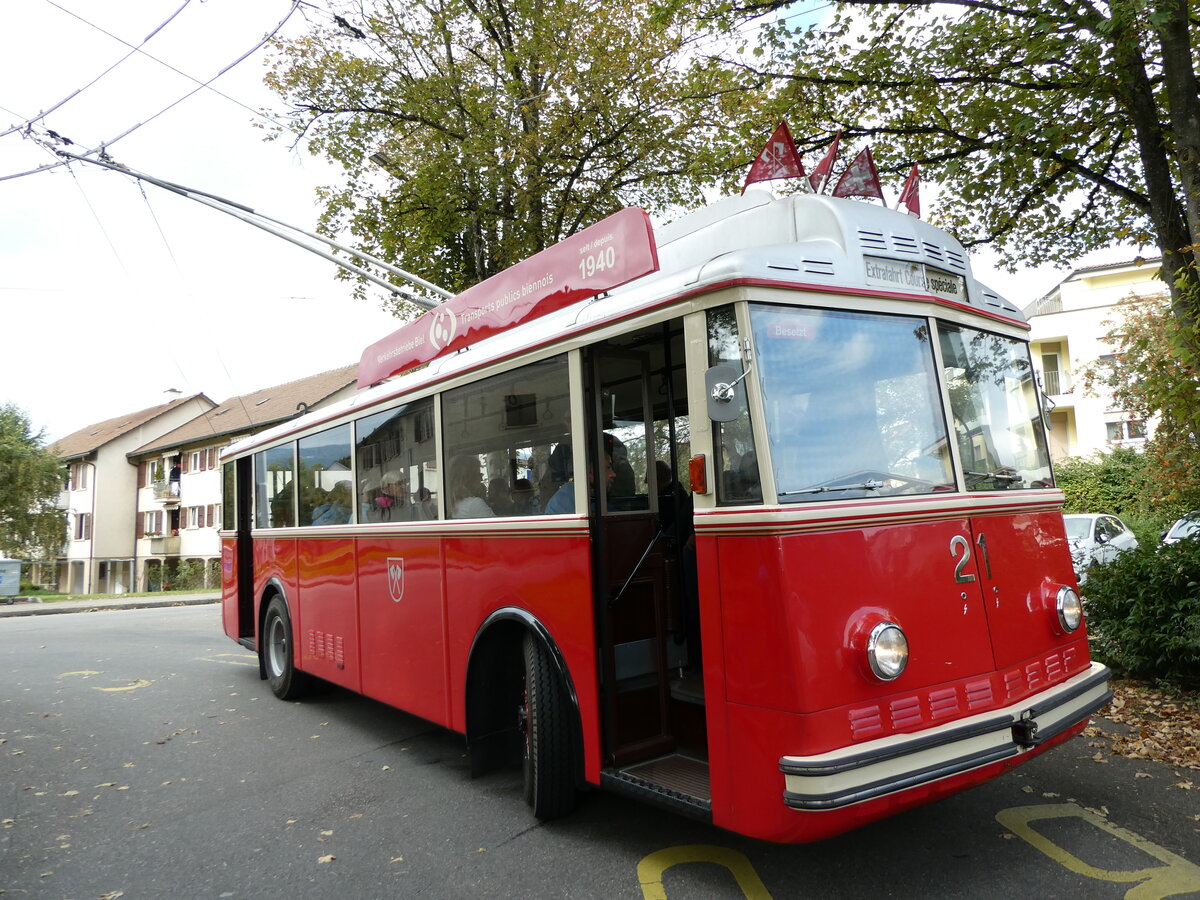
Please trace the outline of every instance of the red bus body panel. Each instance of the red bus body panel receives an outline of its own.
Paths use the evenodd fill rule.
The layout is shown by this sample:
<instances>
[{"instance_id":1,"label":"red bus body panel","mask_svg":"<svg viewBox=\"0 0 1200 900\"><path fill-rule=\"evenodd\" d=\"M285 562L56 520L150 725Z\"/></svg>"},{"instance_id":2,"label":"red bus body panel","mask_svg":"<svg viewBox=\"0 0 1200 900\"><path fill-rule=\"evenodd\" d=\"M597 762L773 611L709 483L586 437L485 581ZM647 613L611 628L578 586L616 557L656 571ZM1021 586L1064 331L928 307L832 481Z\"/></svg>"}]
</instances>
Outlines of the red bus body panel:
<instances>
[{"instance_id":1,"label":"red bus body panel","mask_svg":"<svg viewBox=\"0 0 1200 900\"><path fill-rule=\"evenodd\" d=\"M811 840L832 835L994 777L1029 755L1065 740L1068 733L1011 759L843 808L816 811L791 809L782 802L786 782L779 763L784 756L811 756L898 734L910 734L1003 708L1089 669L1085 630L1066 635L1057 630L1054 598L1060 585L1074 583L1060 515L1043 508L972 517L934 514L922 520L825 530L777 511L762 526L729 535L698 528L698 536L713 822L736 832L774 841ZM869 671L855 622L898 622L909 639L910 657L907 669L894 682L884 683ZM952 538L986 535L987 561L974 554L961 566L950 548Z\"/></svg>"},{"instance_id":2,"label":"red bus body panel","mask_svg":"<svg viewBox=\"0 0 1200 900\"><path fill-rule=\"evenodd\" d=\"M448 694L447 630L440 541L425 536L358 538L357 546L362 672L362 691L371 697L445 726L451 722ZM388 560L402 560L403 581L399 587L388 586Z\"/></svg>"},{"instance_id":3,"label":"red bus body panel","mask_svg":"<svg viewBox=\"0 0 1200 900\"><path fill-rule=\"evenodd\" d=\"M295 664L304 671L459 732L466 732L465 683L469 653L483 623L496 611L514 607L529 614L546 626L566 664L579 705L585 748L585 778L598 784L601 746L591 587L590 541L583 523L570 535L522 535L514 528L508 536L442 533L432 529L400 535L254 539L256 623L261 615L258 604L272 581L288 599L295 635ZM237 638L236 562L232 562L222 594L225 633ZM403 560L403 590L389 585L388 560ZM227 559L234 560L236 540L226 540Z\"/></svg>"}]
</instances>

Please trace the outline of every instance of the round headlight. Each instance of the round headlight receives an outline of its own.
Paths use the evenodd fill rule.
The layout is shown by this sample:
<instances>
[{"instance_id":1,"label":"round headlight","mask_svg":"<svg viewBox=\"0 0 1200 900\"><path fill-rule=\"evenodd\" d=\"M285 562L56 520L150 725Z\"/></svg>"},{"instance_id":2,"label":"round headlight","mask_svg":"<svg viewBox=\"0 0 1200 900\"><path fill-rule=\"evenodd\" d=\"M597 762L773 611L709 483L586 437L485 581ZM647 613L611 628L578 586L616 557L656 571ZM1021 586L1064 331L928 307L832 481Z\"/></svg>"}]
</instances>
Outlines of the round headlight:
<instances>
[{"instance_id":1,"label":"round headlight","mask_svg":"<svg viewBox=\"0 0 1200 900\"><path fill-rule=\"evenodd\" d=\"M903 672L907 664L909 653L907 639L900 627L893 622L883 622L875 627L870 634L867 645L867 658L872 671L880 680L889 681L895 679Z\"/></svg>"},{"instance_id":2,"label":"round headlight","mask_svg":"<svg viewBox=\"0 0 1200 900\"><path fill-rule=\"evenodd\" d=\"M1079 596L1074 589L1063 585L1058 592L1056 602L1056 607L1059 623L1066 632L1074 632L1079 626L1083 617L1082 603Z\"/></svg>"}]
</instances>

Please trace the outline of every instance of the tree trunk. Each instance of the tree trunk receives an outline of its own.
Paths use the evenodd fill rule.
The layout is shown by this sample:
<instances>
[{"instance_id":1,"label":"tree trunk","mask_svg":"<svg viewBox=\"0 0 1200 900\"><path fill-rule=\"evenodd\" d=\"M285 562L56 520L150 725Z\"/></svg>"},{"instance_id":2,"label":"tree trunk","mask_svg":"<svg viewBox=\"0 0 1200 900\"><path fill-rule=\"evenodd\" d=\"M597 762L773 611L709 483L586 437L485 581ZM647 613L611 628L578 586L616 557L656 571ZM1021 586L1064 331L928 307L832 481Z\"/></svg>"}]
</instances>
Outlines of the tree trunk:
<instances>
[{"instance_id":1,"label":"tree trunk","mask_svg":"<svg viewBox=\"0 0 1200 900\"><path fill-rule=\"evenodd\" d=\"M1131 0L1118 0L1112 4L1113 45L1121 97L1128 109L1141 159L1150 215L1162 256L1161 275L1170 288L1172 310L1186 339L1191 364L1200 359L1200 342L1197 337L1200 320L1200 281L1197 277L1190 230L1172 178L1167 151L1168 141L1155 100L1139 41Z\"/></svg>"},{"instance_id":2,"label":"tree trunk","mask_svg":"<svg viewBox=\"0 0 1200 900\"><path fill-rule=\"evenodd\" d=\"M1162 20L1157 23L1163 54L1164 75L1176 161L1183 190L1185 208L1192 244L1200 244L1200 101L1190 42L1187 0L1160 0L1157 11Z\"/></svg>"}]
</instances>

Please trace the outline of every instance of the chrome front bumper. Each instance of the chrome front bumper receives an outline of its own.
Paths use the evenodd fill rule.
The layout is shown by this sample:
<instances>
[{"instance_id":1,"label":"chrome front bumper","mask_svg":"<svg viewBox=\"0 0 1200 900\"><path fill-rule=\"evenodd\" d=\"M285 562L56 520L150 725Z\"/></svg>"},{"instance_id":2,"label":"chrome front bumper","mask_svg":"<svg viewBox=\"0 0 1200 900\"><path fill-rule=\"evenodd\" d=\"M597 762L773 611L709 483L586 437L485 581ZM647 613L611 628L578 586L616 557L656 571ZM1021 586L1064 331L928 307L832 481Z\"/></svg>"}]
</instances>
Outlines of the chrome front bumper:
<instances>
[{"instance_id":1,"label":"chrome front bumper","mask_svg":"<svg viewBox=\"0 0 1200 900\"><path fill-rule=\"evenodd\" d=\"M785 756L779 761L786 783L784 798L789 807L807 810L837 809L936 781L1025 753L1087 719L1111 699L1108 668L1094 661L1088 670L1049 689L1010 706L912 734L899 734L809 757Z\"/></svg>"}]
</instances>

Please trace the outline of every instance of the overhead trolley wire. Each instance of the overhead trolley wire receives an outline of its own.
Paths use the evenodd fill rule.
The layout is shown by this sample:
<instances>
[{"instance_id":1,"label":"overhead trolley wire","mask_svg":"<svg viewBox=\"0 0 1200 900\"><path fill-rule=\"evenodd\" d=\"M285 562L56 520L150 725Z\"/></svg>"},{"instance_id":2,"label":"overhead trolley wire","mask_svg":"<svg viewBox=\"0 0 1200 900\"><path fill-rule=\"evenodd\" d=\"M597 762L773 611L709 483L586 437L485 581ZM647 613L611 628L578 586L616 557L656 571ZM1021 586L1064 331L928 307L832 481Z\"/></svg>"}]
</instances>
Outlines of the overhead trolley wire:
<instances>
[{"instance_id":1,"label":"overhead trolley wire","mask_svg":"<svg viewBox=\"0 0 1200 900\"><path fill-rule=\"evenodd\" d=\"M127 53L82 87L72 91L69 95L33 117L25 120L22 124L10 126L7 130L0 132L0 138L25 129L44 118L87 90L135 54L183 11L192 0L185 0L181 6L142 40L136 48L128 44L132 49ZM47 0L50 4L108 35L117 41L125 42L56 3L51 0Z\"/></svg>"},{"instance_id":2,"label":"overhead trolley wire","mask_svg":"<svg viewBox=\"0 0 1200 900\"><path fill-rule=\"evenodd\" d=\"M426 310L434 308L437 303L410 293L362 268L297 238L297 234L348 254L362 261L378 267L444 299L452 297L452 293L422 278L363 251L342 245L327 237L305 230L258 212L249 207L207 192L190 188L148 175L117 163L104 152L98 160L57 148L56 153L68 161L80 161L110 169L156 186L225 213L309 251Z\"/></svg>"},{"instance_id":3,"label":"overhead trolley wire","mask_svg":"<svg viewBox=\"0 0 1200 900\"><path fill-rule=\"evenodd\" d=\"M301 0L292 0L291 7L285 17L269 32L251 48L219 71L203 83L146 53L152 59L195 82L198 86L143 121L135 124L118 135L85 152L77 158L83 159L97 155L103 155L106 149L157 118L205 88L212 90L220 96L248 109L245 105L210 87L211 83L239 64L262 47L278 33L299 7ZM0 175L0 182L46 171L65 165L69 162L65 159L22 172L5 175ZM70 144L74 142L59 135L47 133L56 142ZM27 134L32 132L32 126L28 126L24 129ZM262 116L256 110L255 115Z\"/></svg>"}]
</instances>

